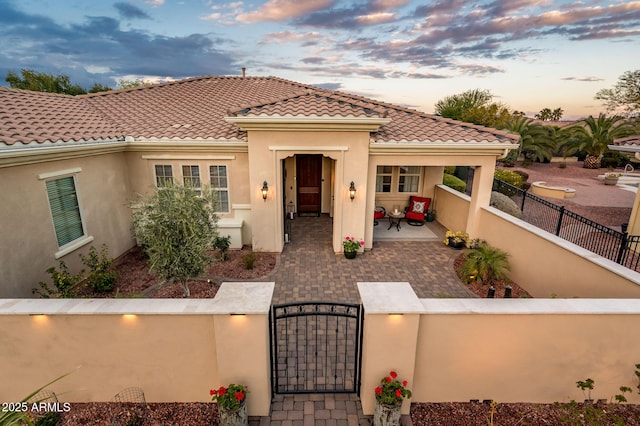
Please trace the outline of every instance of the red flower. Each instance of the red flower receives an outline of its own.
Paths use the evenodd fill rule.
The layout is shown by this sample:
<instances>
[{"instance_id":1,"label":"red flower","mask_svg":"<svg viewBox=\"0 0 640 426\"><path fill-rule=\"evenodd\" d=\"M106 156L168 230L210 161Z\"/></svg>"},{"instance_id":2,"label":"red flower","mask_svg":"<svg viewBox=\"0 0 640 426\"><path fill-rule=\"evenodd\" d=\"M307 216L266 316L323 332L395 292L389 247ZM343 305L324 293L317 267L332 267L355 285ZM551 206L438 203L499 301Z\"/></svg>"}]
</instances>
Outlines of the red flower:
<instances>
[{"instance_id":1,"label":"red flower","mask_svg":"<svg viewBox=\"0 0 640 426\"><path fill-rule=\"evenodd\" d=\"M400 398L402 397L402 391L400 389L396 389L396 395L399 399Z\"/></svg>"},{"instance_id":2,"label":"red flower","mask_svg":"<svg viewBox=\"0 0 640 426\"><path fill-rule=\"evenodd\" d=\"M210 390L210 395L213 396L217 394L217 391L213 389Z\"/></svg>"},{"instance_id":3,"label":"red flower","mask_svg":"<svg viewBox=\"0 0 640 426\"><path fill-rule=\"evenodd\" d=\"M392 381L390 377L385 377L386 382L389 383Z\"/></svg>"},{"instance_id":4,"label":"red flower","mask_svg":"<svg viewBox=\"0 0 640 426\"><path fill-rule=\"evenodd\" d=\"M405 387L409 384L408 383L405 379L402 383L403 387Z\"/></svg>"},{"instance_id":5,"label":"red flower","mask_svg":"<svg viewBox=\"0 0 640 426\"><path fill-rule=\"evenodd\" d=\"M390 374L390 376L394 379L398 378L397 377L397 373L395 371L391 371Z\"/></svg>"},{"instance_id":6,"label":"red flower","mask_svg":"<svg viewBox=\"0 0 640 426\"><path fill-rule=\"evenodd\" d=\"M226 388L222 386L221 386L218 391L218 395L221 396L225 395L226 393Z\"/></svg>"},{"instance_id":7,"label":"red flower","mask_svg":"<svg viewBox=\"0 0 640 426\"><path fill-rule=\"evenodd\" d=\"M378 386L378 387L375 388L375 394L378 395L382 395L382 388Z\"/></svg>"},{"instance_id":8,"label":"red flower","mask_svg":"<svg viewBox=\"0 0 640 426\"><path fill-rule=\"evenodd\" d=\"M245 392L239 391L235 393L235 397L237 401L241 402L244 398L245 394L243 393Z\"/></svg>"}]
</instances>

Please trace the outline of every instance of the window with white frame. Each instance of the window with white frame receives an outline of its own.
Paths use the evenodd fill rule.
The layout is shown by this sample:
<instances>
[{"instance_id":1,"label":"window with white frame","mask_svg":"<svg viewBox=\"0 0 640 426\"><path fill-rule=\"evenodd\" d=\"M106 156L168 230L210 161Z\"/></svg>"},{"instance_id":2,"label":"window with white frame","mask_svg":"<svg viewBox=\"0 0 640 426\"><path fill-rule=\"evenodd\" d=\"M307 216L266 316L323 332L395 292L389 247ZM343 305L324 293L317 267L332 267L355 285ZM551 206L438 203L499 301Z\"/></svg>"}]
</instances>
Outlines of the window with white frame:
<instances>
[{"instance_id":1,"label":"window with white frame","mask_svg":"<svg viewBox=\"0 0 640 426\"><path fill-rule=\"evenodd\" d=\"M195 189L196 193L201 194L201 183L199 165L182 165L183 184L186 186Z\"/></svg>"},{"instance_id":2,"label":"window with white frame","mask_svg":"<svg viewBox=\"0 0 640 426\"><path fill-rule=\"evenodd\" d=\"M86 235L85 234L78 201L74 176L67 176L56 179L53 179L46 182L46 188L54 225L58 247L61 247Z\"/></svg>"},{"instance_id":3,"label":"window with white frame","mask_svg":"<svg viewBox=\"0 0 640 426\"><path fill-rule=\"evenodd\" d=\"M399 175L398 192L404 192L417 193L419 188L420 173L421 169L419 166L399 166Z\"/></svg>"},{"instance_id":4,"label":"window with white frame","mask_svg":"<svg viewBox=\"0 0 640 426\"><path fill-rule=\"evenodd\" d=\"M212 165L210 168L210 182L212 189L216 195L216 211L224 213L229 212L229 190L227 170L227 166L223 165Z\"/></svg>"},{"instance_id":5,"label":"window with white frame","mask_svg":"<svg viewBox=\"0 0 640 426\"><path fill-rule=\"evenodd\" d=\"M172 166L170 165L155 165L156 185L158 187L165 187L173 183L173 179Z\"/></svg>"},{"instance_id":6,"label":"window with white frame","mask_svg":"<svg viewBox=\"0 0 640 426\"><path fill-rule=\"evenodd\" d=\"M377 166L376 183L376 192L391 192L392 179L393 173L393 166Z\"/></svg>"}]
</instances>

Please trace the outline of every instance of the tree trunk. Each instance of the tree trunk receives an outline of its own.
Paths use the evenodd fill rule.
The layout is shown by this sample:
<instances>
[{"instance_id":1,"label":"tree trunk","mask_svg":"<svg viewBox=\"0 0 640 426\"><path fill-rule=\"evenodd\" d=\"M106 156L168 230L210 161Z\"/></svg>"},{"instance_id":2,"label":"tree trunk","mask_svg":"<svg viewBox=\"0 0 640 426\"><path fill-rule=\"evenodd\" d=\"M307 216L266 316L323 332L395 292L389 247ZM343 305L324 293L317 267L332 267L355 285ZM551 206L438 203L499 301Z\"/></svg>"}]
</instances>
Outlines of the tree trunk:
<instances>
[{"instance_id":1,"label":"tree trunk","mask_svg":"<svg viewBox=\"0 0 640 426\"><path fill-rule=\"evenodd\" d=\"M190 296L190 290L188 286L188 282L186 281L185 280L182 284L183 288L183 293L184 291L183 297L185 298L189 298Z\"/></svg>"},{"instance_id":2,"label":"tree trunk","mask_svg":"<svg viewBox=\"0 0 640 426\"><path fill-rule=\"evenodd\" d=\"M601 163L600 156L597 156L587 155L584 161L583 168L594 169L596 169L600 168Z\"/></svg>"}]
</instances>

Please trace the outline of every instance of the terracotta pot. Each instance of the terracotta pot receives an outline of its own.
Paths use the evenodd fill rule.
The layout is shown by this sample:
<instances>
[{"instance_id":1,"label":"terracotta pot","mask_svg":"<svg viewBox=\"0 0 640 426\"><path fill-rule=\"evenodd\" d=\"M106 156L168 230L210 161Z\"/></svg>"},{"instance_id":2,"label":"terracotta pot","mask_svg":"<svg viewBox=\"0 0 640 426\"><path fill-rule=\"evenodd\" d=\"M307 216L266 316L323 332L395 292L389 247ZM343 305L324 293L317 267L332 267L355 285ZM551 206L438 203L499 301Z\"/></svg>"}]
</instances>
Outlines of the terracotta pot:
<instances>
[{"instance_id":1,"label":"terracotta pot","mask_svg":"<svg viewBox=\"0 0 640 426\"><path fill-rule=\"evenodd\" d=\"M248 426L248 415L246 403L246 398L242 402L238 411L224 409L218 406L219 417L220 421L220 426Z\"/></svg>"},{"instance_id":2,"label":"terracotta pot","mask_svg":"<svg viewBox=\"0 0 640 426\"><path fill-rule=\"evenodd\" d=\"M449 240L448 245L454 249L459 250L465 247L465 245L464 241L462 241L456 242L453 238L449 238Z\"/></svg>"},{"instance_id":3,"label":"terracotta pot","mask_svg":"<svg viewBox=\"0 0 640 426\"><path fill-rule=\"evenodd\" d=\"M375 406L373 422L373 426L400 426L401 410L401 405L395 405L383 404L376 401Z\"/></svg>"},{"instance_id":4,"label":"terracotta pot","mask_svg":"<svg viewBox=\"0 0 640 426\"><path fill-rule=\"evenodd\" d=\"M357 253L357 251L344 251L344 256L348 259L354 259L356 257Z\"/></svg>"}]
</instances>

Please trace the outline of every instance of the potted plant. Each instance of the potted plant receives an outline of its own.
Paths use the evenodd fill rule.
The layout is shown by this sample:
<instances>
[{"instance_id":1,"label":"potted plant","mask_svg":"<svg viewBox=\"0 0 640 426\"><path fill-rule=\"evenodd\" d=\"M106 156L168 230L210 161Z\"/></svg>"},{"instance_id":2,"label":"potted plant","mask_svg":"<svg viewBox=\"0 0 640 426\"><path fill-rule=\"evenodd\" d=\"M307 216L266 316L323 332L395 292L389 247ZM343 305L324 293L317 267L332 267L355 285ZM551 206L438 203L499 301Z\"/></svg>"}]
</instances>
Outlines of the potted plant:
<instances>
[{"instance_id":1,"label":"potted plant","mask_svg":"<svg viewBox=\"0 0 640 426\"><path fill-rule=\"evenodd\" d=\"M407 380L400 382L397 378L397 372L391 371L388 376L382 378L379 386L375 388L375 396L376 400L373 424L375 426L400 426L401 408L404 398L411 398L411 392L407 387Z\"/></svg>"},{"instance_id":2,"label":"potted plant","mask_svg":"<svg viewBox=\"0 0 640 426\"><path fill-rule=\"evenodd\" d=\"M344 256L349 259L352 259L356 257L357 252L360 248L364 246L364 240L357 240L351 236L346 236L343 242L343 246Z\"/></svg>"},{"instance_id":3,"label":"potted plant","mask_svg":"<svg viewBox=\"0 0 640 426\"><path fill-rule=\"evenodd\" d=\"M449 246L455 249L461 249L465 247L468 241L469 237L468 233L460 231L446 231L445 237L444 244Z\"/></svg>"},{"instance_id":4,"label":"potted plant","mask_svg":"<svg viewBox=\"0 0 640 426\"><path fill-rule=\"evenodd\" d=\"M210 392L213 401L217 402L219 417L221 426L248 426L248 416L246 404L246 396L248 392L247 386L231 384L226 387L222 386L217 389L211 389Z\"/></svg>"},{"instance_id":5,"label":"potted plant","mask_svg":"<svg viewBox=\"0 0 640 426\"><path fill-rule=\"evenodd\" d=\"M620 173L612 172L606 172L604 176L604 181L605 185L617 185L618 181L618 180L621 175Z\"/></svg>"}]
</instances>

